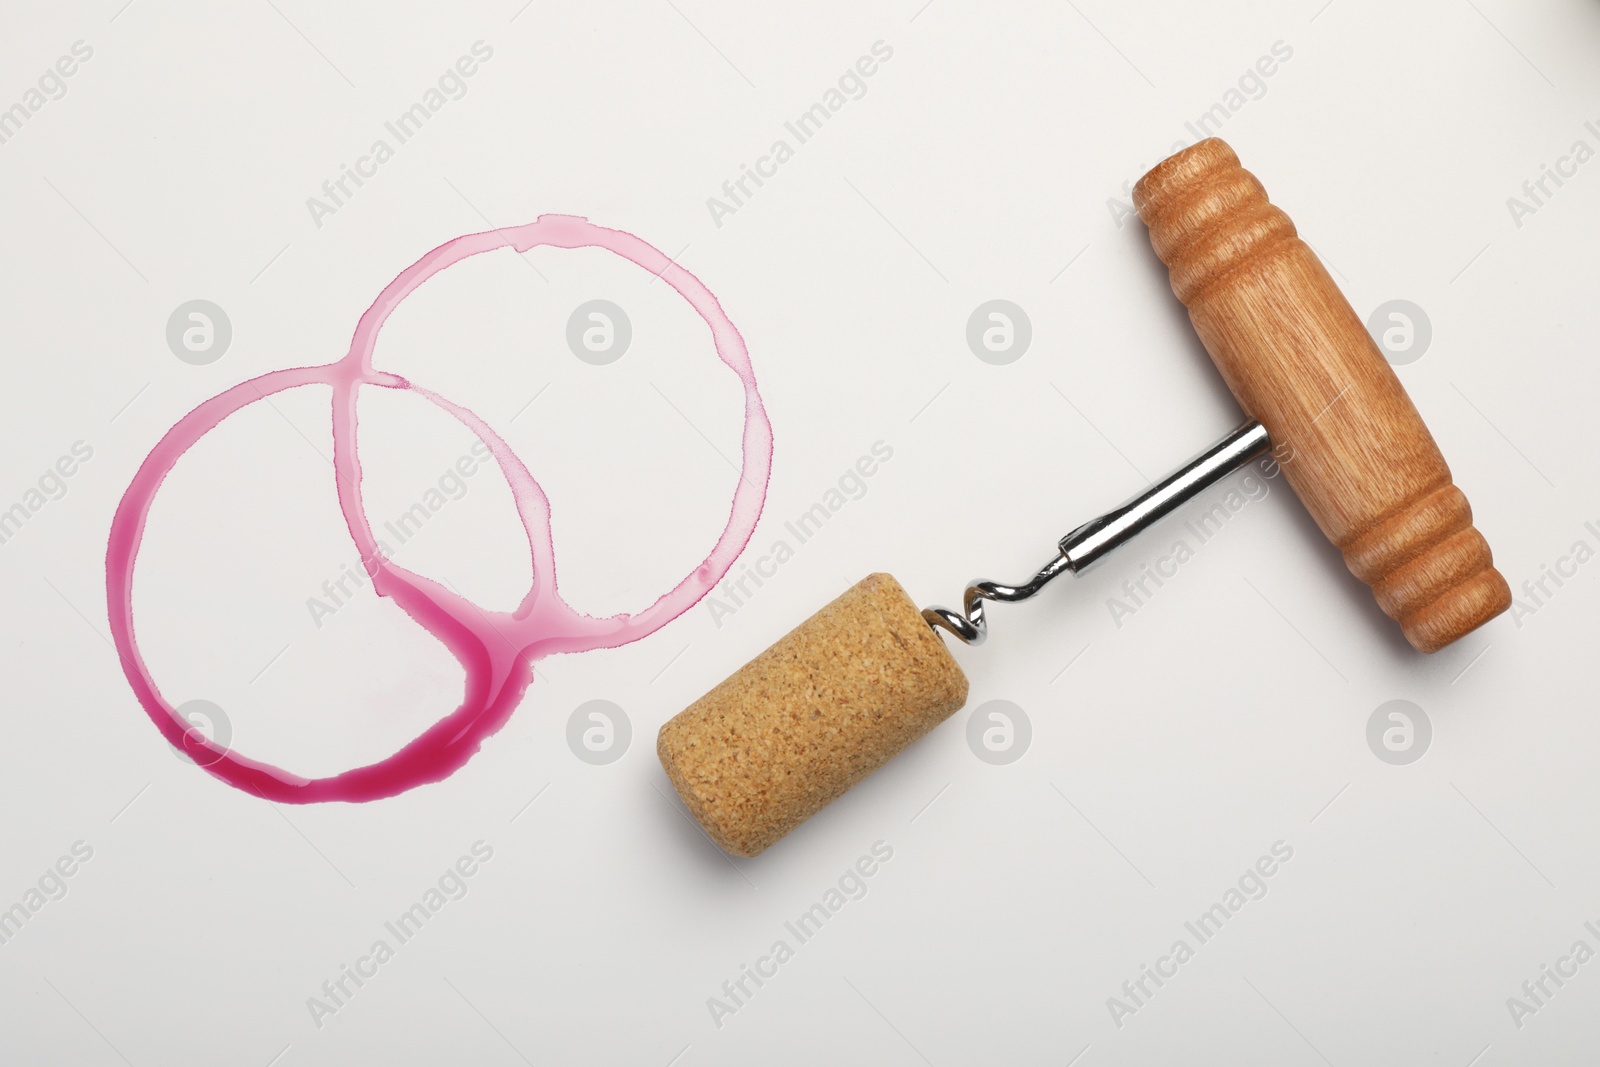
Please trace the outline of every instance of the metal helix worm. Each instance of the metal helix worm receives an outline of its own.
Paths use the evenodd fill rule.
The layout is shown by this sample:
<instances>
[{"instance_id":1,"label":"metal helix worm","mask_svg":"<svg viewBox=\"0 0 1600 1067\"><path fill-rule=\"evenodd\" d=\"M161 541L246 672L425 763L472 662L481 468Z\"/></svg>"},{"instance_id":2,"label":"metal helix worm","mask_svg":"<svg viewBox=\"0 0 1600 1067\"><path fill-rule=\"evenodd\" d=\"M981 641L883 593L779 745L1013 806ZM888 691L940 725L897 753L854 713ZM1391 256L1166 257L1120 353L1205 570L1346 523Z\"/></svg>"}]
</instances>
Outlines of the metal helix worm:
<instances>
[{"instance_id":1,"label":"metal helix worm","mask_svg":"<svg viewBox=\"0 0 1600 1067\"><path fill-rule=\"evenodd\" d=\"M1026 583L1020 586L1012 586L986 580L975 580L968 584L963 595L963 612L958 612L939 606L932 606L922 610L922 615L931 627L945 629L968 645L980 646L987 638L987 624L983 601L1016 602L1026 600L1037 594L1047 582L1073 567L1065 553L1055 558Z\"/></svg>"}]
</instances>

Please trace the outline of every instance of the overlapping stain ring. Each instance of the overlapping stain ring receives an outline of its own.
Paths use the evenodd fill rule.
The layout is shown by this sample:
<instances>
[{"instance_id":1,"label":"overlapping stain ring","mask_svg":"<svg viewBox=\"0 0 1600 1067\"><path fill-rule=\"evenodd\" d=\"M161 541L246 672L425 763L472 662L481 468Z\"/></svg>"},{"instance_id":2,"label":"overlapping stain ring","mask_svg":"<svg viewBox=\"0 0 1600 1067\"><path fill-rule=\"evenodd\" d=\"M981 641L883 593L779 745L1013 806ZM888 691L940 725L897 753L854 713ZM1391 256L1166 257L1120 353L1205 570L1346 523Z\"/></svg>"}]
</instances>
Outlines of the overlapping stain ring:
<instances>
[{"instance_id":1,"label":"overlapping stain ring","mask_svg":"<svg viewBox=\"0 0 1600 1067\"><path fill-rule=\"evenodd\" d=\"M168 742L192 753L207 772L229 784L275 802L365 801L390 796L449 776L506 722L532 679L532 663L545 654L618 646L648 635L692 606L722 578L747 543L762 509L770 472L773 438L743 339L712 293L694 276L640 238L571 216L546 215L527 225L462 236L436 247L396 277L361 317L346 356L328 365L273 371L232 387L197 406L167 432L139 467L117 508L108 539L106 570L110 626L121 664L138 701ZM499 435L472 412L399 376L373 369L372 357L379 330L403 299L435 274L475 254L510 247L520 254L540 245L562 248L602 247L658 277L680 294L709 327L718 357L742 380L745 400L742 467L728 520L707 558L642 613L601 618L586 616L567 605L557 593L549 501L522 461ZM331 387L334 459L339 506L377 594L389 598L451 651L466 673L465 696L460 706L383 761L310 780L196 737L155 685L135 642L132 608L133 568L149 511L162 482L183 454L230 415L277 392L306 385ZM453 416L484 441L509 485L529 544L534 580L516 610L492 612L383 557L365 514L356 444L356 398L362 385L414 391Z\"/></svg>"}]
</instances>

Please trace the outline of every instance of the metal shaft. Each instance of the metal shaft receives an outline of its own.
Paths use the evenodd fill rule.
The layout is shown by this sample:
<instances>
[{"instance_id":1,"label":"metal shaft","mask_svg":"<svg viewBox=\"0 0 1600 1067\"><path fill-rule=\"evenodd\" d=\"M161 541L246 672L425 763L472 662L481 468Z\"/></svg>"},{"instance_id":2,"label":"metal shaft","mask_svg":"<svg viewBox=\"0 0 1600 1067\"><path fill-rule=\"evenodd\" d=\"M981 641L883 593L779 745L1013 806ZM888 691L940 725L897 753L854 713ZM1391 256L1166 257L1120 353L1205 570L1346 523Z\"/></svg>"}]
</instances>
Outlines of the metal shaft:
<instances>
[{"instance_id":1,"label":"metal shaft","mask_svg":"<svg viewBox=\"0 0 1600 1067\"><path fill-rule=\"evenodd\" d=\"M1143 493L1117 508L1078 527L1061 539L1059 549L1074 574L1082 571L1128 540L1137 535L1270 448L1267 432L1259 423L1249 422L1224 438L1211 448Z\"/></svg>"},{"instance_id":2,"label":"metal shaft","mask_svg":"<svg viewBox=\"0 0 1600 1067\"><path fill-rule=\"evenodd\" d=\"M932 627L945 629L970 646L982 644L988 634L983 601L1019 602L1033 597L1050 581L1064 572L1079 573L1252 460L1272 447L1264 426L1251 420L1199 456L1133 499L1069 532L1058 544L1058 554L1027 582L1016 587L986 580L974 580L965 588L961 612L938 606L923 609L923 617Z\"/></svg>"}]
</instances>

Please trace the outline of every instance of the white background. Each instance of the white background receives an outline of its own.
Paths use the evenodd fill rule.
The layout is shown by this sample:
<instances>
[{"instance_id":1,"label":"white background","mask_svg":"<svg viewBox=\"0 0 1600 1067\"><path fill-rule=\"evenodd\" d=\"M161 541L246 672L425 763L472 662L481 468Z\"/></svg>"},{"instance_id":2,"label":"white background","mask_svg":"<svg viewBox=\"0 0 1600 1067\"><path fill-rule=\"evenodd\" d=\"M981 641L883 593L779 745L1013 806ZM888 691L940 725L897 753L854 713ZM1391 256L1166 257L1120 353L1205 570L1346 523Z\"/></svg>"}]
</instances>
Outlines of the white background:
<instances>
[{"instance_id":1,"label":"white background","mask_svg":"<svg viewBox=\"0 0 1600 1067\"><path fill-rule=\"evenodd\" d=\"M1600 1013L1600 962L1590 962L1519 1028L1505 1002L1600 922L1594 675L1597 562L1516 621L1508 615L1434 658L1412 653L1282 484L1243 510L1134 616L1115 626L1106 601L1183 533L1178 522L1026 606L996 610L990 645L958 652L979 703L1013 700L1033 723L1024 758L992 767L967 747L967 710L756 861L729 861L689 824L652 752L658 725L865 572L890 569L920 602L950 602L973 574L1018 581L1050 556L1056 537L1207 445L1240 417L1194 338L1137 221L1119 226L1109 204L1280 40L1293 54L1221 130L1330 265L1362 318L1387 299L1413 300L1432 319L1432 347L1401 370L1514 589L1596 534L1593 228L1600 222L1600 162L1590 162L1519 228L1505 202L1600 122L1600 8L1588 0L1027 5L710 3L346 5L115 0L45 16L8 4L0 45L0 108L81 39L94 56L0 151L5 371L0 505L10 506L80 439L94 456L0 551L6 728L0 751L0 907L9 907L80 840L94 855L0 952L0 1061L126 1064L544 1063L1491 1064L1588 1062ZM103 562L108 521L134 470L164 430L202 399L261 372L338 358L360 314L395 273L444 239L566 212L636 233L680 260L718 295L748 342L777 437L770 498L751 550L762 554L878 440L895 450L867 487L720 628L705 604L628 648L546 660L512 721L447 782L374 804L274 808L178 760L136 703L107 640ZM398 311L379 342L378 362L471 407L507 436L551 495L563 593L589 612L641 609L702 558L725 519L739 446L739 393L687 308L661 284L603 253L487 254L440 277ZM232 418L179 465L153 510L135 592L142 647L164 692L224 707L237 749L307 775L379 759L455 706L461 675L443 649L369 592L315 627L305 601L355 557L334 505L326 393L306 389ZM396 557L492 607L512 606L529 577L507 491L490 470ZM377 519L405 510L472 442L460 427L412 396L362 398L368 505ZM305 204L480 39L494 58L338 212L315 226ZM1278 840L1295 851L1254 900L1120 1028L1106 1005ZM880 39L894 56L751 200L717 226L705 204ZM706 1005L879 840L894 850L868 886L720 1028ZM306 1003L480 839L494 859L320 1027ZM562 334L571 309L598 296L628 309L634 347L606 368L574 359ZM966 347L966 317L993 297L1025 308L1035 336L1023 359L991 367ZM226 309L235 338L211 366L180 363L165 344L168 314L195 297ZM627 710L633 746L610 766L580 763L564 741L573 708L603 697ZM1420 762L1392 767L1368 750L1367 718L1393 698L1425 709L1434 739Z\"/></svg>"}]
</instances>

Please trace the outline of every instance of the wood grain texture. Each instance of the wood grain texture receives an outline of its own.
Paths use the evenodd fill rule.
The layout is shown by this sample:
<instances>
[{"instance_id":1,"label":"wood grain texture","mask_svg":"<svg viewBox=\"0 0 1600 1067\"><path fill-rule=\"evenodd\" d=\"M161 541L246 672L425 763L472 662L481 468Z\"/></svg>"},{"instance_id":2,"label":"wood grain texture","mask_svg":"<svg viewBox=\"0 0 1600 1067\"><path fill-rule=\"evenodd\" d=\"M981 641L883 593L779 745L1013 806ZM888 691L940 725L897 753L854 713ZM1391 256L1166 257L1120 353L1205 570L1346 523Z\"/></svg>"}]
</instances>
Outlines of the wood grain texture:
<instances>
[{"instance_id":1,"label":"wood grain texture","mask_svg":"<svg viewBox=\"0 0 1600 1067\"><path fill-rule=\"evenodd\" d=\"M1507 609L1512 597L1436 444L1397 377L1316 255L1225 143L1213 137L1164 160L1141 179L1134 191L1134 203L1203 344L1246 413L1266 426L1274 445L1274 456L1318 525L1415 648L1428 653L1442 648Z\"/></svg>"},{"instance_id":2,"label":"wood grain texture","mask_svg":"<svg viewBox=\"0 0 1600 1067\"><path fill-rule=\"evenodd\" d=\"M913 602L891 575L878 573L863 579L661 727L656 748L662 765L691 813L718 845L734 855L754 857L959 709L969 693L967 679Z\"/></svg>"}]
</instances>

